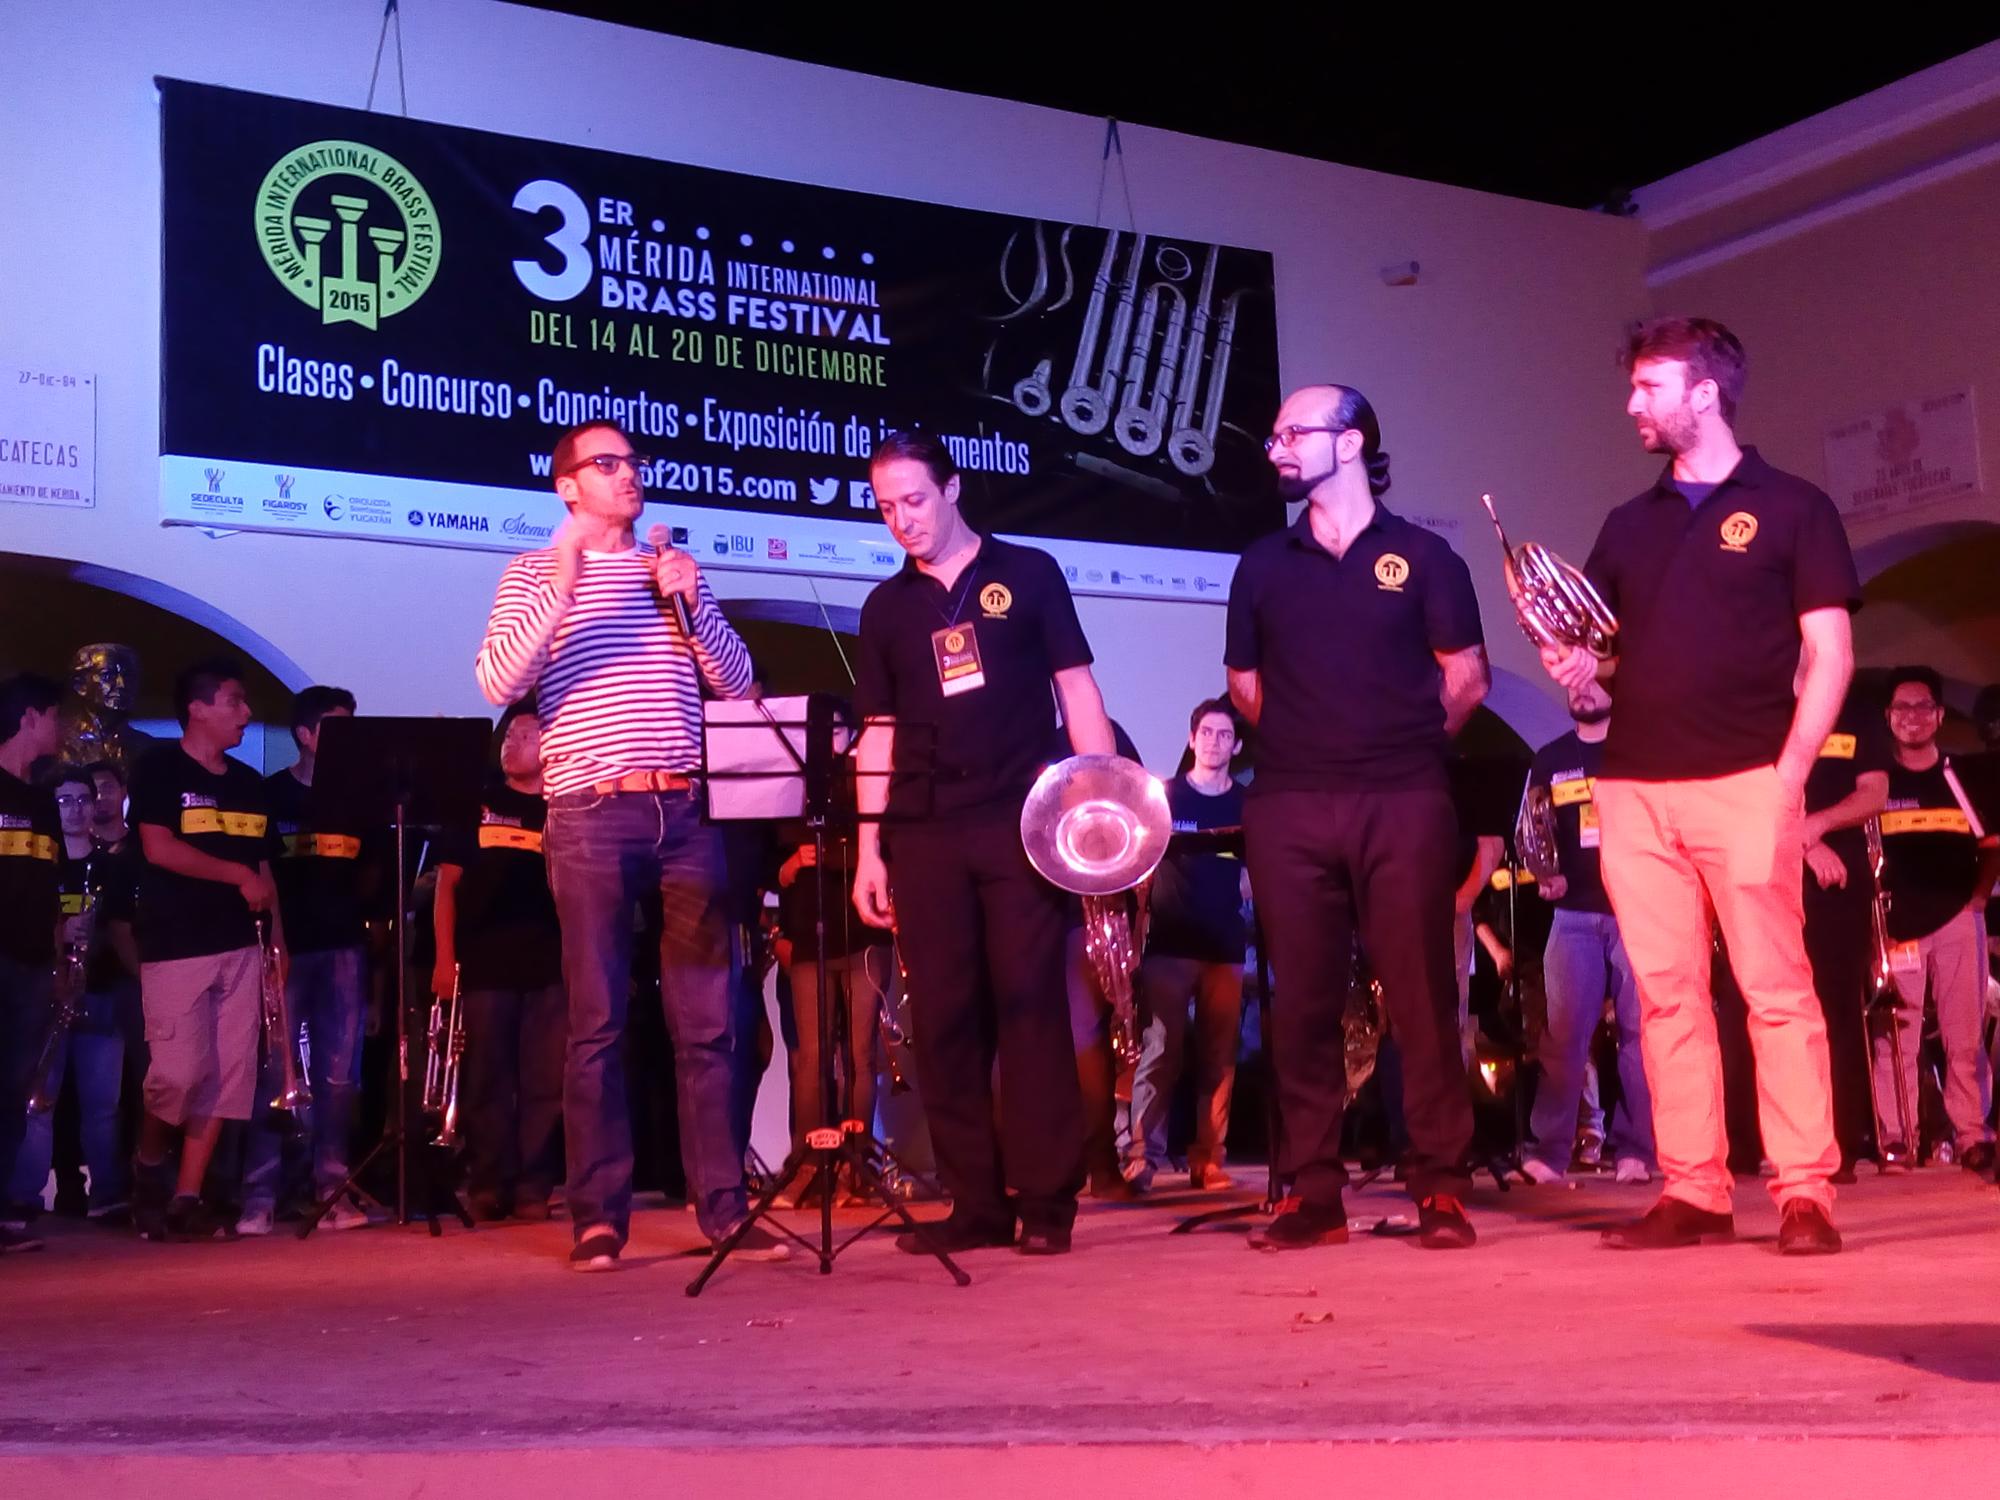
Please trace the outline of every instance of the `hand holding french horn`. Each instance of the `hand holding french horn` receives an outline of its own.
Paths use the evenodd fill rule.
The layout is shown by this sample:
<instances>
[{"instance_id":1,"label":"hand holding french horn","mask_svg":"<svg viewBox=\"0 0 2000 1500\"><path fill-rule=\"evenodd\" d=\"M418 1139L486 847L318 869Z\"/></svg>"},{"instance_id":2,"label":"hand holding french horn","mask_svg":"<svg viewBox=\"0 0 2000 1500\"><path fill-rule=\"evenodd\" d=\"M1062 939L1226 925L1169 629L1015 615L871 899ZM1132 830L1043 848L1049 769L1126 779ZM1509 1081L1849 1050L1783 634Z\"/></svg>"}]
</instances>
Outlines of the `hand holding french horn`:
<instances>
[{"instance_id":1,"label":"hand holding french horn","mask_svg":"<svg viewBox=\"0 0 2000 1500\"><path fill-rule=\"evenodd\" d=\"M1598 678L1602 663L1617 656L1618 619L1586 576L1542 544L1530 542L1515 548L1506 537L1491 494L1482 494L1481 502L1492 521L1501 544L1506 585L1524 633L1538 646L1543 665L1557 683L1574 693Z\"/></svg>"}]
</instances>

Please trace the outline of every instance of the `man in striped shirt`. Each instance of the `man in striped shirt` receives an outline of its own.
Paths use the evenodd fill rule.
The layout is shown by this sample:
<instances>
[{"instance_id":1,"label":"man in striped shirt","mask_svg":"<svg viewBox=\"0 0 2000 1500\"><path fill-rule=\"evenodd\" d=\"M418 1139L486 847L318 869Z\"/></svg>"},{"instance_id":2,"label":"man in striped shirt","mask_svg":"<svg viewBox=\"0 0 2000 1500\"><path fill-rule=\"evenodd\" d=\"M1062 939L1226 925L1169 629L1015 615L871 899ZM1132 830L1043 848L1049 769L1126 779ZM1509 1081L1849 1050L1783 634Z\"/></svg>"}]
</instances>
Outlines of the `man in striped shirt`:
<instances>
[{"instance_id":1,"label":"man in striped shirt","mask_svg":"<svg viewBox=\"0 0 2000 1500\"><path fill-rule=\"evenodd\" d=\"M564 433L553 454L554 486L570 512L548 548L515 558L504 571L475 668L481 689L498 706L535 692L540 709L547 820L544 844L561 927L570 1022L564 1084L568 1204L575 1230L571 1265L578 1270L613 1270L628 1233L634 1161L620 1047L627 1011L635 901L656 888L662 902L661 996L674 1049L683 1159L700 1227L714 1242L729 1235L747 1214L742 1142L731 1124L731 1083L736 1047L720 836L702 820L695 779L700 764L701 685L721 697L745 698L752 685L751 659L691 556L666 546L663 526L638 545L633 528L642 511L641 458L617 424L597 421ZM784 1243L754 1227L735 1251L738 1258L782 1259Z\"/></svg>"}]
</instances>

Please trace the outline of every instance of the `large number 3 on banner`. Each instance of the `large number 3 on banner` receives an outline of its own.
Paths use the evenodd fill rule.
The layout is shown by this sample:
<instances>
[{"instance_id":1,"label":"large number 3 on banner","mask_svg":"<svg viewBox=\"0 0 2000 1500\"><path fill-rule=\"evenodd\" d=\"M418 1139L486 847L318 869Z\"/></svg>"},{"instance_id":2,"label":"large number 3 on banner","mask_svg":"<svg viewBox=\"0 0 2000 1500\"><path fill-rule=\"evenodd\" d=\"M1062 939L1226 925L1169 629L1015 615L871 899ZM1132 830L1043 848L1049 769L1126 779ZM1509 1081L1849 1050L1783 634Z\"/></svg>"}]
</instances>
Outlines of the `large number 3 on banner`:
<instances>
[{"instance_id":1,"label":"large number 3 on banner","mask_svg":"<svg viewBox=\"0 0 2000 1500\"><path fill-rule=\"evenodd\" d=\"M516 259L512 263L516 275L529 292L543 300L568 301L583 292L589 286L594 267L587 247L591 220L584 201L568 185L549 179L536 179L523 185L512 200L512 207L535 215L552 206L563 216L561 225L543 238L564 257L561 268L553 273L534 260Z\"/></svg>"}]
</instances>

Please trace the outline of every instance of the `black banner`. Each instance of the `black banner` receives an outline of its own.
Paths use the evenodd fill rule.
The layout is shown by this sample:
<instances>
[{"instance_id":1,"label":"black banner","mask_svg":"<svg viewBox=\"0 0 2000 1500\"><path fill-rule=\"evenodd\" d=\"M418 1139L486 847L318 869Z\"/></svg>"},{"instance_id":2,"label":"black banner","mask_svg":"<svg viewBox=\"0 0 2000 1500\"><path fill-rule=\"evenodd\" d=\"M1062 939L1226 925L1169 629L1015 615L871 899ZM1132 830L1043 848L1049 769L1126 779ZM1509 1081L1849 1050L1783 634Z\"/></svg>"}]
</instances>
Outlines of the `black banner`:
<instances>
[{"instance_id":1,"label":"black banner","mask_svg":"<svg viewBox=\"0 0 2000 1500\"><path fill-rule=\"evenodd\" d=\"M975 526L1048 545L1084 592L1220 599L1236 552L1283 519L1259 442L1278 403L1271 259L1267 254L1177 238L1013 218L734 174L162 79L164 183L161 492L167 521L499 548L541 546L561 514L547 472L553 438L573 422L610 416L653 458L646 487L683 544L723 564L878 577L898 563L866 487L866 454L885 429L918 425L945 438L965 473L963 507Z\"/></svg>"}]
</instances>

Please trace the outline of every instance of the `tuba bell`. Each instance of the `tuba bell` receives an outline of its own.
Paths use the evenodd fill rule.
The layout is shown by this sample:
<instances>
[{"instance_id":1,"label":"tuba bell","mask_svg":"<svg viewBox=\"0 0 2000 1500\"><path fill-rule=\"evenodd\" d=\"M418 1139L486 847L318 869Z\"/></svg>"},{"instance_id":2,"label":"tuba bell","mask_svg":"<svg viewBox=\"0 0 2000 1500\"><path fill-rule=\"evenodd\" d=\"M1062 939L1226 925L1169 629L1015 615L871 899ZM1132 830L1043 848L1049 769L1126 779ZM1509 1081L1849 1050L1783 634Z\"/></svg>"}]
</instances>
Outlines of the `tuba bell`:
<instances>
[{"instance_id":1,"label":"tuba bell","mask_svg":"<svg viewBox=\"0 0 2000 1500\"><path fill-rule=\"evenodd\" d=\"M1506 585L1522 628L1536 647L1563 650L1582 645L1601 661L1617 655L1617 618L1585 575L1541 543L1525 543L1516 549L1509 542L1490 494L1482 494L1481 502L1492 521L1502 546Z\"/></svg>"},{"instance_id":2,"label":"tuba bell","mask_svg":"<svg viewBox=\"0 0 2000 1500\"><path fill-rule=\"evenodd\" d=\"M1021 812L1021 836L1030 863L1052 885L1082 898L1086 952L1113 1017L1113 1049L1122 1064L1138 1060L1138 1033L1133 978L1143 951L1149 880L1167 852L1172 820L1163 783L1136 763L1117 755L1091 754L1072 757L1049 766L1036 781Z\"/></svg>"}]
</instances>

